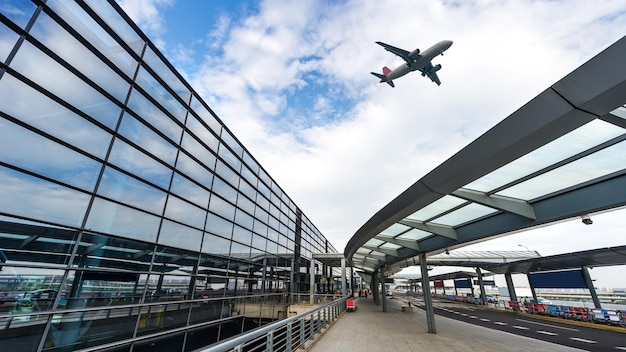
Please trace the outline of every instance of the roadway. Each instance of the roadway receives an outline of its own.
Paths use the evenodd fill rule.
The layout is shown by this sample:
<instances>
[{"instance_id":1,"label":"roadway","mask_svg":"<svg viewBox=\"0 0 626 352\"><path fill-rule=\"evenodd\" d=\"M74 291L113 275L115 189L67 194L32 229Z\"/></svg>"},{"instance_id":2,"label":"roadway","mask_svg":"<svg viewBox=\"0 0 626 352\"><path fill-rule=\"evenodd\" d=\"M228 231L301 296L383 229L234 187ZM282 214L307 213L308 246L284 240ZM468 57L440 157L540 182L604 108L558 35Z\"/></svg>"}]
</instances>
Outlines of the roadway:
<instances>
[{"instance_id":1,"label":"roadway","mask_svg":"<svg viewBox=\"0 0 626 352\"><path fill-rule=\"evenodd\" d=\"M509 312L465 303L434 300L434 306L435 314L460 321L501 331L561 345L591 351L626 351L626 329L601 325L540 316L530 314ZM397 297L405 301L410 300L418 306L424 303L417 298L397 295Z\"/></svg>"}]
</instances>

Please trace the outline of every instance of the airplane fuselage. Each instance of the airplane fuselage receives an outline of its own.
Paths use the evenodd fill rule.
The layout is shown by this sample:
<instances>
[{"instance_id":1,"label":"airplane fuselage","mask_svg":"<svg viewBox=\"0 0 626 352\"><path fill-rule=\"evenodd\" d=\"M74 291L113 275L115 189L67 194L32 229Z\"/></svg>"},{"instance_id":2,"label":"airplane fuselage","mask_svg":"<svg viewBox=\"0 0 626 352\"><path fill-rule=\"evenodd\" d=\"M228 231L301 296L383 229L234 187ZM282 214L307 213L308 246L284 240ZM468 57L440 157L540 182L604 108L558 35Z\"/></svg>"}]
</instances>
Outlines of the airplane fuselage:
<instances>
[{"instance_id":1,"label":"airplane fuselage","mask_svg":"<svg viewBox=\"0 0 626 352\"><path fill-rule=\"evenodd\" d=\"M386 77L387 81L392 81L397 78L401 77L412 71L418 70L423 67L428 65L435 57L441 54L451 46L453 42L449 40L444 40L437 43L436 44L420 53L420 57L413 62L410 66L407 62L403 64L391 71Z\"/></svg>"}]
</instances>

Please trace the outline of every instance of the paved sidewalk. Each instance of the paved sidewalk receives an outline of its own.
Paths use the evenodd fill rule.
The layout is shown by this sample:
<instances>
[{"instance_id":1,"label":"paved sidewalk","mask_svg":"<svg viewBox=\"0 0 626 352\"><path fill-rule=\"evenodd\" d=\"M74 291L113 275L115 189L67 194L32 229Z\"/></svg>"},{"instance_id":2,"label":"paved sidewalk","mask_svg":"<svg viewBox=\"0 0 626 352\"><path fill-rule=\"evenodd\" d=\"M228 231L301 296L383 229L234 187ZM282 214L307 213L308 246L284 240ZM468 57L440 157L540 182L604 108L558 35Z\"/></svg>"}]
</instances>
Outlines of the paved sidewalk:
<instances>
[{"instance_id":1,"label":"paved sidewalk","mask_svg":"<svg viewBox=\"0 0 626 352\"><path fill-rule=\"evenodd\" d=\"M582 350L558 345L465 323L439 316L435 316L436 334L428 334L425 312L418 308L406 313L401 311L402 302L396 298L387 301L388 312L382 313L382 305L376 306L371 297L357 299L357 312L347 312L330 327L314 344L309 350L313 352L332 352L336 351L347 352L372 352L403 351L418 352L426 351L433 352L452 352L469 351L474 352L497 351L526 352L531 351L554 352L570 352Z\"/></svg>"}]
</instances>

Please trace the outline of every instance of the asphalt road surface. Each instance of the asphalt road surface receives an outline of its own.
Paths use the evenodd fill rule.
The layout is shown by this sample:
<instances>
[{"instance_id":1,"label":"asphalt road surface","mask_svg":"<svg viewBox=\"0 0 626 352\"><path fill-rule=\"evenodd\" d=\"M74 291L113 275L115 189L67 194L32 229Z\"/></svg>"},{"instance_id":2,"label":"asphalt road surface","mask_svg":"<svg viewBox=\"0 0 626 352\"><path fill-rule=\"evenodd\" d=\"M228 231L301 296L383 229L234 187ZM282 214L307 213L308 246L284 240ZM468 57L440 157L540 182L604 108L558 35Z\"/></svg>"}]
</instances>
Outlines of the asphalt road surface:
<instances>
[{"instance_id":1,"label":"asphalt road surface","mask_svg":"<svg viewBox=\"0 0 626 352\"><path fill-rule=\"evenodd\" d=\"M530 314L519 314L490 309L482 306L435 300L434 305L435 314L465 322L536 339L589 351L609 351L613 352L626 351L626 332L615 331L599 328L583 326L569 323L563 318L563 322L540 318ZM423 306L423 302L415 302L415 298L402 297L406 300L410 299L418 304Z\"/></svg>"}]
</instances>

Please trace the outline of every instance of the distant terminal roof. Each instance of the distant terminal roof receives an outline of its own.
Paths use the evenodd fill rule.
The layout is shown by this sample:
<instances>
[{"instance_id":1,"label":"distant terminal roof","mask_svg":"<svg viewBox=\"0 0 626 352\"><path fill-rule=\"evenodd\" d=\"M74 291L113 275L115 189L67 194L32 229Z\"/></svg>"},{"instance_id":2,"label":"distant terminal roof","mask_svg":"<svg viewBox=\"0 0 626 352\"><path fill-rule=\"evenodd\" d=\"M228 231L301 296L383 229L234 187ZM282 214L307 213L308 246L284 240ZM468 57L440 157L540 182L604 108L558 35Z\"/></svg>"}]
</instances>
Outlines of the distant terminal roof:
<instances>
[{"instance_id":1,"label":"distant terminal roof","mask_svg":"<svg viewBox=\"0 0 626 352\"><path fill-rule=\"evenodd\" d=\"M550 87L412 185L374 215L350 239L344 252L345 258L354 266L370 272L413 257L421 253L438 253L492 237L558 221L626 206L626 66L626 36L615 43Z\"/></svg>"},{"instance_id":2,"label":"distant terminal roof","mask_svg":"<svg viewBox=\"0 0 626 352\"><path fill-rule=\"evenodd\" d=\"M557 255L530 259L518 261L512 263L491 265L485 267L490 271L501 274L510 273L525 273L547 271L574 269L585 267L596 267L605 266L626 265L626 246L618 246L616 247L611 247Z\"/></svg>"}]
</instances>

